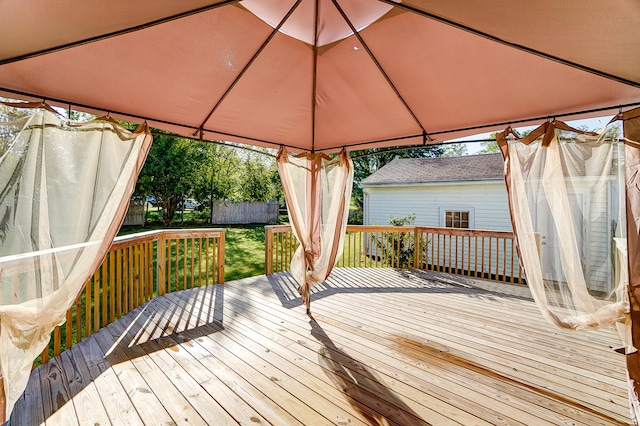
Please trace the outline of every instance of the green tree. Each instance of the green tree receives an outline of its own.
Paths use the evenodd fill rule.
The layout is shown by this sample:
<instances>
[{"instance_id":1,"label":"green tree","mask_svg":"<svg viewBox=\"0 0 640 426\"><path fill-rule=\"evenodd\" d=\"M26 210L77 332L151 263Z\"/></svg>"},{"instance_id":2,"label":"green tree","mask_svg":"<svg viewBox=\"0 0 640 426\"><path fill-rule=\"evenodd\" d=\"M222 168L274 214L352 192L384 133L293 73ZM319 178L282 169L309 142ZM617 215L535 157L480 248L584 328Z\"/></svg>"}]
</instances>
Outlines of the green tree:
<instances>
[{"instance_id":1,"label":"green tree","mask_svg":"<svg viewBox=\"0 0 640 426\"><path fill-rule=\"evenodd\" d=\"M275 165L275 161L272 157L266 156L259 152L251 152L246 155L243 165L241 180L240 194L243 201L254 202L266 201L276 198L276 191L275 187L279 181L274 179L274 170L277 175L277 170Z\"/></svg>"},{"instance_id":2,"label":"green tree","mask_svg":"<svg viewBox=\"0 0 640 426\"><path fill-rule=\"evenodd\" d=\"M363 191L360 187L360 182L371 174L391 161L395 158L412 158L439 157L443 155L445 148L441 145L432 145L424 147L393 151L383 148L376 148L352 152L351 155L354 165L354 179L352 195L352 203L360 214L355 216L362 218L363 203Z\"/></svg>"},{"instance_id":3,"label":"green tree","mask_svg":"<svg viewBox=\"0 0 640 426\"><path fill-rule=\"evenodd\" d=\"M483 154L496 153L500 152L497 142L493 141L484 141L479 143L482 148L478 151L478 154ZM495 135L494 133L490 136L495 139Z\"/></svg>"},{"instance_id":4,"label":"green tree","mask_svg":"<svg viewBox=\"0 0 640 426\"><path fill-rule=\"evenodd\" d=\"M171 226L174 215L179 205L184 199L193 194L194 190L199 183L203 182L206 177L205 168L206 164L208 147L203 143L196 142L167 135L160 135L156 134L145 164L138 180L138 193L153 196L162 208L162 221L165 226Z\"/></svg>"},{"instance_id":5,"label":"green tree","mask_svg":"<svg viewBox=\"0 0 640 426\"><path fill-rule=\"evenodd\" d=\"M443 157L451 157L464 156L468 154L468 150L466 144L462 143L455 144L448 144L444 146L444 150L442 154Z\"/></svg>"},{"instance_id":6,"label":"green tree","mask_svg":"<svg viewBox=\"0 0 640 426\"><path fill-rule=\"evenodd\" d=\"M194 190L194 198L204 207L210 208L213 200L217 199L234 201L238 201L240 197L239 192L239 184L241 159L235 147L218 144L207 144L206 149L206 160L202 166L203 177L196 182L196 186Z\"/></svg>"},{"instance_id":7,"label":"green tree","mask_svg":"<svg viewBox=\"0 0 640 426\"><path fill-rule=\"evenodd\" d=\"M8 149L10 144L21 130L21 126L16 123L11 123L33 113L36 110L15 108L10 107L0 104L0 122L4 123L0 129L0 156ZM0 97L0 101L8 101L10 100Z\"/></svg>"}]
</instances>

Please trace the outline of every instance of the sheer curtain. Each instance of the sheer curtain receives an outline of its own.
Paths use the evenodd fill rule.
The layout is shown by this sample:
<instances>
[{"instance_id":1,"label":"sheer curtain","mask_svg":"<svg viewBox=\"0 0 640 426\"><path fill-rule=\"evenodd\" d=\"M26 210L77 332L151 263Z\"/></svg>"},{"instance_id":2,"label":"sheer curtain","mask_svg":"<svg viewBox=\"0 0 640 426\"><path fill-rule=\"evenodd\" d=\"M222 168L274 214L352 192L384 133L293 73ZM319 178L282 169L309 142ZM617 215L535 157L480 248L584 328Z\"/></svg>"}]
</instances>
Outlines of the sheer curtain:
<instances>
[{"instance_id":1,"label":"sheer curtain","mask_svg":"<svg viewBox=\"0 0 640 426\"><path fill-rule=\"evenodd\" d=\"M298 290L310 314L310 287L322 282L327 278L343 250L343 242L347 223L354 171L352 162L345 150L332 159L323 154L307 153L292 157L285 148L281 148L277 156L277 163L285 193L289 216L293 231L300 244L291 261L291 272L299 285Z\"/></svg>"},{"instance_id":2,"label":"sheer curtain","mask_svg":"<svg viewBox=\"0 0 640 426\"><path fill-rule=\"evenodd\" d=\"M521 139L509 128L496 137L505 160L505 177L509 198L512 222L528 286L541 312L549 321L562 328L589 329L626 320L628 305L625 296L626 275L620 264L626 264L624 245L615 242L624 241L626 227L624 210L623 157L622 143L610 138L618 133L614 128L600 134L576 130L561 122L547 122Z\"/></svg>"},{"instance_id":3,"label":"sheer curtain","mask_svg":"<svg viewBox=\"0 0 640 426\"><path fill-rule=\"evenodd\" d=\"M0 278L0 373L6 400L5 419L9 417L14 404L25 388L33 361L47 345L53 328L64 322L66 312L106 254L126 212L137 178L151 143L151 137L145 124L132 133L109 118L100 118L87 123L73 123L62 118L48 106L40 104L22 118L0 123ZM25 104L4 104L24 108Z\"/></svg>"},{"instance_id":4,"label":"sheer curtain","mask_svg":"<svg viewBox=\"0 0 640 426\"><path fill-rule=\"evenodd\" d=\"M541 312L549 321L562 328L587 329L610 325L616 327L624 344L627 361L631 415L636 425L640 416L640 359L636 348L640 340L640 217L640 108L620 115L598 134L574 129L561 122L548 122L521 139L510 127L496 137L505 161L505 176L514 231L516 235L518 250L529 288ZM624 123L621 131L618 120Z\"/></svg>"}]
</instances>

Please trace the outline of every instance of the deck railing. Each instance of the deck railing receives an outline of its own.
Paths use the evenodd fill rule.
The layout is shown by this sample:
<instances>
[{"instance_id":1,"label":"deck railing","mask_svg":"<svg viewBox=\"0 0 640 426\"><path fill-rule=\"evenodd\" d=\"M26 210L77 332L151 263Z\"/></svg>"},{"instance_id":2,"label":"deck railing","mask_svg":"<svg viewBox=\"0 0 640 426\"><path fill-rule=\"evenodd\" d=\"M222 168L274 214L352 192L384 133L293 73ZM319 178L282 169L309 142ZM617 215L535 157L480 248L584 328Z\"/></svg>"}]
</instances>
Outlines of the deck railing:
<instances>
[{"instance_id":1,"label":"deck railing","mask_svg":"<svg viewBox=\"0 0 640 426\"><path fill-rule=\"evenodd\" d=\"M513 233L509 232L463 229L427 227L416 227L416 242L417 240L414 262L414 268L471 276L490 279L504 282L519 283L523 282L523 274L515 247Z\"/></svg>"},{"instance_id":2,"label":"deck railing","mask_svg":"<svg viewBox=\"0 0 640 426\"><path fill-rule=\"evenodd\" d=\"M451 273L515 283L523 283L523 275L516 251L512 232L426 227L367 226L349 225L346 231L343 256L338 260L337 266L357 267L378 267L411 268ZM298 244L289 225L265 226L265 273L270 274L287 270Z\"/></svg>"},{"instance_id":3,"label":"deck railing","mask_svg":"<svg viewBox=\"0 0 640 426\"><path fill-rule=\"evenodd\" d=\"M204 285L224 283L224 261L225 231L221 229L206 229L188 230L162 230L145 232L116 238L104 261L87 283L71 308L67 311L65 324L56 328L53 332L49 347L43 351L40 361L46 363L50 356L59 354L157 295Z\"/></svg>"}]
</instances>

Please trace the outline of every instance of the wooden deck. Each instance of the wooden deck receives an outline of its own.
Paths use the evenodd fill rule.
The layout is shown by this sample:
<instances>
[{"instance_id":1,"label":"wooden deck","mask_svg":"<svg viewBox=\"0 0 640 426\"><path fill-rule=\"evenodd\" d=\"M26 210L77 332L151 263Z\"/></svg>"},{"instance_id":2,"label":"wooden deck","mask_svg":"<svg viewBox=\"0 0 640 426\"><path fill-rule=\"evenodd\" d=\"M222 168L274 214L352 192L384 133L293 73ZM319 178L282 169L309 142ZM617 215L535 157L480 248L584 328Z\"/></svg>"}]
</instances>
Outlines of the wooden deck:
<instances>
[{"instance_id":1,"label":"wooden deck","mask_svg":"<svg viewBox=\"0 0 640 426\"><path fill-rule=\"evenodd\" d=\"M38 424L120 425L187 424L358 425L483 424L574 425L625 424L629 422L624 357L608 348L618 344L612 331L574 333L557 330L543 320L524 287L438 274L427 275L386 269L338 268L327 283L315 290L312 300L313 320L306 315L288 273L256 277L157 297L33 372L27 390L18 403L11 418L11 426Z\"/></svg>"}]
</instances>

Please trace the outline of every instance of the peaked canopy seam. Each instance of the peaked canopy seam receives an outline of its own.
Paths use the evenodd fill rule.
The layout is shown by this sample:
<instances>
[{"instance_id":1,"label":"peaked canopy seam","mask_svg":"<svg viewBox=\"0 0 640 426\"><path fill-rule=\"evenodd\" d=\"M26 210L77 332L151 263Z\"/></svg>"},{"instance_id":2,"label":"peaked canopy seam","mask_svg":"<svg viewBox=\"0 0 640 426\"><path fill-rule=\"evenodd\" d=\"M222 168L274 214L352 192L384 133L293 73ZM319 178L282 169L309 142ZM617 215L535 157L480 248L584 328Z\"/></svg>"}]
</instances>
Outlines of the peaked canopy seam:
<instances>
[{"instance_id":1,"label":"peaked canopy seam","mask_svg":"<svg viewBox=\"0 0 640 426\"><path fill-rule=\"evenodd\" d=\"M640 88L640 82L634 81L587 66L535 49L519 44L508 41L494 35L481 31L469 26L448 19L397 1L398 0L377 0L379 1L405 10L470 33L504 45L519 50L547 59L611 80L634 87Z\"/></svg>"},{"instance_id":2,"label":"peaked canopy seam","mask_svg":"<svg viewBox=\"0 0 640 426\"><path fill-rule=\"evenodd\" d=\"M397 88L391 79L369 47L339 4L338 4L337 0L332 0L332 2L345 21L364 48L367 53L389 85L410 115L423 132L428 133L425 128L402 96Z\"/></svg>"},{"instance_id":3,"label":"peaked canopy seam","mask_svg":"<svg viewBox=\"0 0 640 426\"><path fill-rule=\"evenodd\" d=\"M129 33L135 32L175 20L194 15L234 3L239 3L241 0L224 0L217 3L186 11L145 23L99 35L68 43L9 58L0 61L0 66L3 65L28 59L35 57L44 55L103 40Z\"/></svg>"},{"instance_id":4,"label":"peaked canopy seam","mask_svg":"<svg viewBox=\"0 0 640 426\"><path fill-rule=\"evenodd\" d=\"M227 88L223 94L200 124L199 128L202 128L233 89L239 81L245 74L257 58L263 51L269 43L296 9L303 0L297 0L295 4L291 7L287 13L279 23L272 31L247 63Z\"/></svg>"}]
</instances>

